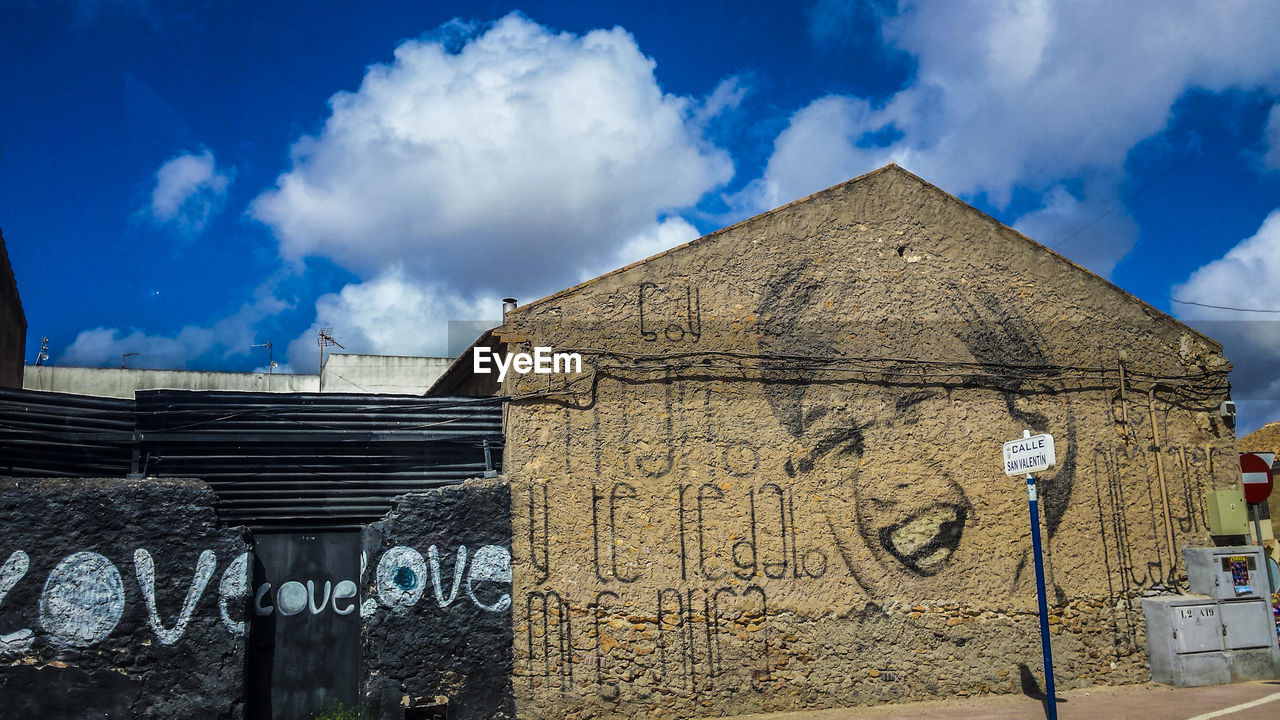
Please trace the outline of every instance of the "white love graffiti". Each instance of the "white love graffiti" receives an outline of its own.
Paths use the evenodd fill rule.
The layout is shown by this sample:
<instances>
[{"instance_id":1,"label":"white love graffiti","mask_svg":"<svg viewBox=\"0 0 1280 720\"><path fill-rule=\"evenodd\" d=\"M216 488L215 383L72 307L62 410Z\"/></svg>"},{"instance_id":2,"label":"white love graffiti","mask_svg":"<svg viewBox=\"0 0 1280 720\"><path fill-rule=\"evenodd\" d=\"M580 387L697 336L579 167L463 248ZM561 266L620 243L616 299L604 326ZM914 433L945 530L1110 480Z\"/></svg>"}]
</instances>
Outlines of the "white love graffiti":
<instances>
[{"instance_id":1,"label":"white love graffiti","mask_svg":"<svg viewBox=\"0 0 1280 720\"><path fill-rule=\"evenodd\" d=\"M223 625L234 638L246 635L246 620L234 618L233 606L248 607L259 616L317 615L328 609L340 617L361 610L360 617L367 617L381 607L400 612L417 604L424 594L429 576L437 607L450 608L462 591L480 611L496 613L510 609L511 557L507 547L485 544L469 555L466 546L459 546L453 558L452 577L445 582L440 552L434 544L428 548L426 560L416 549L402 545L389 548L377 562L373 596L360 604L357 580L287 580L274 590L269 582L257 586L250 599L252 552L240 553L226 564L218 584L218 614ZM124 614L126 603L125 587L118 567L103 554L83 550L64 557L49 571L39 597L38 615L41 633L29 628L11 629L4 624L4 603L14 589L29 573L31 561L25 550L15 550L0 567L0 657L27 653L38 639L60 647L91 647L112 635ZM161 645L176 645L186 633L219 563L213 550L203 550L196 559L193 573L187 577L184 601L173 616L161 609L156 596L157 575L154 559L149 551L138 547L133 554L134 573L145 608L147 625ZM482 582L507 587L495 589L477 591ZM362 554L360 576L365 574L366 559ZM168 626L161 616L174 618Z\"/></svg>"}]
</instances>

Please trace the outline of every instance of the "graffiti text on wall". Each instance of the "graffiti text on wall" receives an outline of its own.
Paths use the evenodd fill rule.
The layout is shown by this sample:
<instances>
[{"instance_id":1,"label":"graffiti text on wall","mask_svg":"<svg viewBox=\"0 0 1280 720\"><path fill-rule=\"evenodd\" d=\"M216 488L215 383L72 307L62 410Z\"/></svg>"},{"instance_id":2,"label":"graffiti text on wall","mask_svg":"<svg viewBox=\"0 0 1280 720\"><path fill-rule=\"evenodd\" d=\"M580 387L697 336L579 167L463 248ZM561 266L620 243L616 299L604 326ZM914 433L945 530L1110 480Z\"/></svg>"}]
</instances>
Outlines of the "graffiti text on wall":
<instances>
[{"instance_id":1,"label":"graffiti text on wall","mask_svg":"<svg viewBox=\"0 0 1280 720\"><path fill-rule=\"evenodd\" d=\"M454 559L451 583L442 581L441 559L437 546L433 545L428 548L428 561L418 551L406 546L396 546L385 552L378 564L376 575L376 594L382 605L395 610L405 610L415 605L425 592L426 578L429 571L436 604L442 608L448 607L457 599L460 589L465 585L465 593L475 606L487 612L501 612L512 606L509 592L500 591L493 597L482 598L475 593L479 583L486 582L510 585L512 578L510 553L505 547L494 545L481 546L471 557L468 570L468 553L465 546L459 546ZM366 607L372 609L372 601L366 601Z\"/></svg>"},{"instance_id":2,"label":"graffiti text on wall","mask_svg":"<svg viewBox=\"0 0 1280 720\"><path fill-rule=\"evenodd\" d=\"M112 561L99 553L82 551L64 557L47 575L39 601L39 622L51 645L62 647L90 647L102 641L114 631L125 611L125 587L120 572ZM137 549L133 557L137 582L147 610L147 622L161 645L173 645L181 639L196 607L216 569L217 561L213 551L204 550L198 558L182 604L170 626L162 620L155 593L155 565L150 553L144 549ZM228 564L219 585L219 606L224 624L233 635L243 635L243 624L233 620L225 610L229 602L244 599L250 555L246 552ZM28 573L31 561L25 551L17 550L0 568L0 607L7 595ZM0 653L10 654L26 652L34 645L35 631L26 628L0 635Z\"/></svg>"},{"instance_id":3,"label":"graffiti text on wall","mask_svg":"<svg viewBox=\"0 0 1280 720\"><path fill-rule=\"evenodd\" d=\"M62 558L48 573L39 597L38 622L48 643L57 647L90 647L104 641L116 628L126 611L126 585L116 564L102 554L83 550ZM421 597L429 573L438 607L449 607L462 591L483 612L502 612L510 607L511 559L507 547L483 545L469 559L466 546L459 546L453 563L451 583L444 583L439 551L434 545L429 548L427 561L414 549L399 545L385 552L377 566L377 594L383 605L397 611L413 605ZM156 566L149 550L138 548L133 555L134 574L145 609L147 625L161 645L174 645L182 639L219 564L213 550L201 551L186 581L185 596L180 608L162 608L156 597ZM274 591L269 583L263 583L253 592L252 609L259 615L293 616L307 611L316 615L328 608L338 615L351 615L358 605L358 584L354 579L287 581ZM249 600L251 553L243 553L230 560L223 569L217 591L219 616L224 627L234 638L245 635L245 623L231 607L244 607ZM29 554L17 549L0 567L0 617L6 597L28 574L31 564ZM32 649L38 635L31 627L11 630L0 625L0 655L22 654ZM369 615L379 604L369 599L362 608L362 615Z\"/></svg>"}]
</instances>

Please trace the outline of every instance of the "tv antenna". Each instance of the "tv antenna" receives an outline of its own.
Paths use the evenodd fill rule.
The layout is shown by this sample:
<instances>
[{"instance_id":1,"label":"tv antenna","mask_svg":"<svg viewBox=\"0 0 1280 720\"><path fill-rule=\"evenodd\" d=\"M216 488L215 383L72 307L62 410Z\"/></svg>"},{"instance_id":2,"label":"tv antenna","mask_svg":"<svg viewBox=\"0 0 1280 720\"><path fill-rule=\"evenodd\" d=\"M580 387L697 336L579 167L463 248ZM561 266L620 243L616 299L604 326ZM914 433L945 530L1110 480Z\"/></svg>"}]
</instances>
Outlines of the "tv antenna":
<instances>
[{"instance_id":1,"label":"tv antenna","mask_svg":"<svg viewBox=\"0 0 1280 720\"><path fill-rule=\"evenodd\" d=\"M342 349L346 349L332 336L333 328L322 328L318 330L317 339L317 343L319 347L318 386L318 391L322 391L322 387L324 360L324 349L328 346L336 346Z\"/></svg>"},{"instance_id":2,"label":"tv antenna","mask_svg":"<svg viewBox=\"0 0 1280 720\"><path fill-rule=\"evenodd\" d=\"M127 352L121 354L122 359L120 367L122 369L127 369L127 362L128 358L139 355L139 352Z\"/></svg>"},{"instance_id":3,"label":"tv antenna","mask_svg":"<svg viewBox=\"0 0 1280 720\"><path fill-rule=\"evenodd\" d=\"M49 338L45 336L41 338L41 346L35 362L35 366L41 366L48 360L49 356L48 352Z\"/></svg>"},{"instance_id":4,"label":"tv antenna","mask_svg":"<svg viewBox=\"0 0 1280 720\"><path fill-rule=\"evenodd\" d=\"M269 341L258 344L252 344L250 348L264 348L268 351L269 364L268 366L270 375L276 366L277 366L273 359L273 344Z\"/></svg>"},{"instance_id":5,"label":"tv antenna","mask_svg":"<svg viewBox=\"0 0 1280 720\"><path fill-rule=\"evenodd\" d=\"M269 361L268 366L268 374L269 376L266 381L266 388L267 392L271 392L271 376L276 366L273 356L272 344L269 340L259 344L251 344L251 348L265 348L268 353L268 357Z\"/></svg>"}]
</instances>

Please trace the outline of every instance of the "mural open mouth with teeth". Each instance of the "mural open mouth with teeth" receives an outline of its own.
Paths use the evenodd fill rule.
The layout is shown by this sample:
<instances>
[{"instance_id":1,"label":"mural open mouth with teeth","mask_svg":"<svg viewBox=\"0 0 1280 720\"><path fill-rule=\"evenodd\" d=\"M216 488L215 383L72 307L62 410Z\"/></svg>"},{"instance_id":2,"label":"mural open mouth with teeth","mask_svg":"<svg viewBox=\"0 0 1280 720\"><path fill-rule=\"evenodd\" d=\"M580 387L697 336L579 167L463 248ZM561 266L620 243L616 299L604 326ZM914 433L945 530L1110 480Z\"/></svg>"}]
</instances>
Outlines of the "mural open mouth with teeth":
<instances>
[{"instance_id":1,"label":"mural open mouth with teeth","mask_svg":"<svg viewBox=\"0 0 1280 720\"><path fill-rule=\"evenodd\" d=\"M967 513L965 506L953 504L938 504L917 512L902 522L881 528L878 533L881 546L907 568L922 575L932 575L938 572L954 554L962 535Z\"/></svg>"}]
</instances>

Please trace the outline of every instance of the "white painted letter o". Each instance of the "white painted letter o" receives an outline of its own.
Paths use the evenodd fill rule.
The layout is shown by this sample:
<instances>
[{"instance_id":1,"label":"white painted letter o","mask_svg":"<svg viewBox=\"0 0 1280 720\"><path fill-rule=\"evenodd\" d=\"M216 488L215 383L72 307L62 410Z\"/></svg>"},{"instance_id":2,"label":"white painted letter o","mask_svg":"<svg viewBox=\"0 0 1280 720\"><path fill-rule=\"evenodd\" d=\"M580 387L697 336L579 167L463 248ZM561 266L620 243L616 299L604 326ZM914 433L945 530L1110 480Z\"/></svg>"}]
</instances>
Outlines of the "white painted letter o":
<instances>
[{"instance_id":1,"label":"white painted letter o","mask_svg":"<svg viewBox=\"0 0 1280 720\"><path fill-rule=\"evenodd\" d=\"M123 614L124 606L123 584L118 570L105 556L91 552L78 552L64 558L49 574L42 593L39 609L41 625L50 636L53 643L66 646L89 647L106 638L115 628Z\"/></svg>"}]
</instances>

